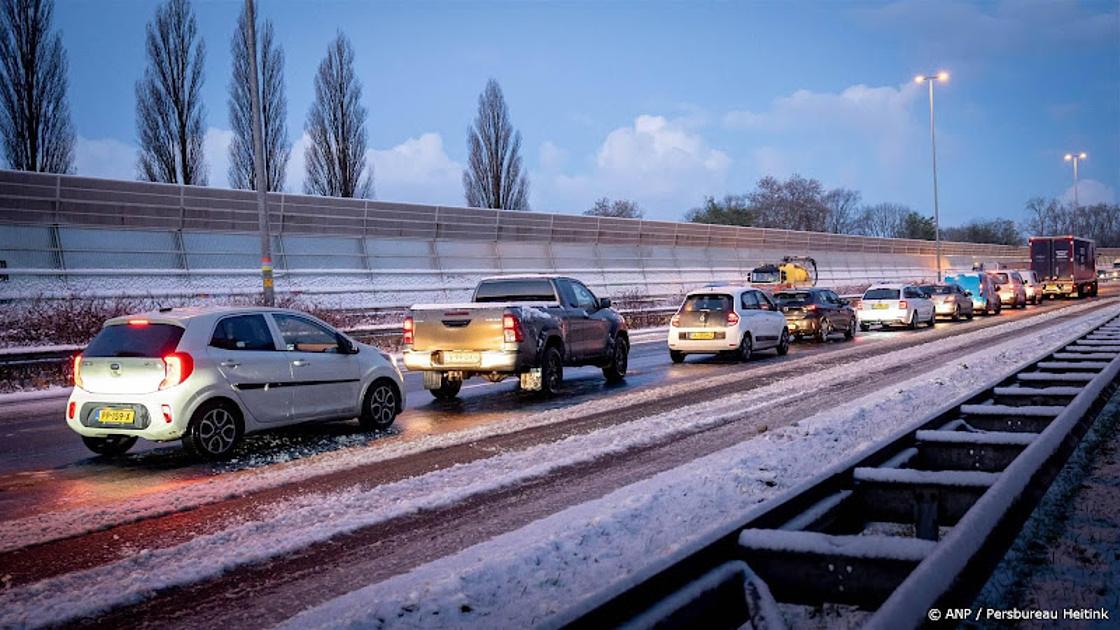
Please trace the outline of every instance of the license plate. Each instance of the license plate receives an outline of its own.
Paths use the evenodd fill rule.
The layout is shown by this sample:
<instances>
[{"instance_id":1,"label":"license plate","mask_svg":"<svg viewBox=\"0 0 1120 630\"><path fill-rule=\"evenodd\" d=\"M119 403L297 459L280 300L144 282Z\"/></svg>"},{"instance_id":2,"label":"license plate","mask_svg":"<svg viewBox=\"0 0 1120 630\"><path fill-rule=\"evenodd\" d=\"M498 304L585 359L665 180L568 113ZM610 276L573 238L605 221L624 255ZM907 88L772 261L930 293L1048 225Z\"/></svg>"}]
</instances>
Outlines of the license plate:
<instances>
[{"instance_id":1,"label":"license plate","mask_svg":"<svg viewBox=\"0 0 1120 630\"><path fill-rule=\"evenodd\" d=\"M118 425L128 425L133 424L135 416L135 411L131 409L104 408L99 410L97 422L101 424Z\"/></svg>"},{"instance_id":2,"label":"license plate","mask_svg":"<svg viewBox=\"0 0 1120 630\"><path fill-rule=\"evenodd\" d=\"M479 364L481 360L481 355L477 352L453 351L444 351L442 357L444 365L472 365Z\"/></svg>"},{"instance_id":3,"label":"license plate","mask_svg":"<svg viewBox=\"0 0 1120 630\"><path fill-rule=\"evenodd\" d=\"M716 337L714 332L695 332L690 334L690 339L697 340L712 340Z\"/></svg>"},{"instance_id":4,"label":"license plate","mask_svg":"<svg viewBox=\"0 0 1120 630\"><path fill-rule=\"evenodd\" d=\"M889 304L873 304L871 309L881 310L885 310L889 308Z\"/></svg>"}]
</instances>

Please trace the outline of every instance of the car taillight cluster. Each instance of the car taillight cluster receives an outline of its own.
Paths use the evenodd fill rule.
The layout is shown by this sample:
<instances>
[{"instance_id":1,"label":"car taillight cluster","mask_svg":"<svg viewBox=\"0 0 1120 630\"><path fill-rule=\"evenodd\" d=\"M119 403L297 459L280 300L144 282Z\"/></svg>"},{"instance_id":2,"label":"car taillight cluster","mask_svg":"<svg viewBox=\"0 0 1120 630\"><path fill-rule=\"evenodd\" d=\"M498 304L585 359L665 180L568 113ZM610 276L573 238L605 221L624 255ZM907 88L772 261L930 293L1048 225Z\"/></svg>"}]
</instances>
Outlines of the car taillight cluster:
<instances>
[{"instance_id":1,"label":"car taillight cluster","mask_svg":"<svg viewBox=\"0 0 1120 630\"><path fill-rule=\"evenodd\" d=\"M521 342L523 338L521 323L517 316L512 314L504 314L502 319L503 331L503 338L505 342L512 343Z\"/></svg>"},{"instance_id":2,"label":"car taillight cluster","mask_svg":"<svg viewBox=\"0 0 1120 630\"><path fill-rule=\"evenodd\" d=\"M407 316L404 320L402 328L402 343L406 345L410 345L414 343L414 320L412 316Z\"/></svg>"},{"instance_id":3,"label":"car taillight cluster","mask_svg":"<svg viewBox=\"0 0 1120 630\"><path fill-rule=\"evenodd\" d=\"M903 310L908 309L908 302L905 300L900 300L898 304L898 308Z\"/></svg>"},{"instance_id":4,"label":"car taillight cluster","mask_svg":"<svg viewBox=\"0 0 1120 630\"><path fill-rule=\"evenodd\" d=\"M84 384L81 375L81 364L84 357L80 354L74 358L73 371L73 384L77 387L83 387Z\"/></svg>"},{"instance_id":5,"label":"car taillight cluster","mask_svg":"<svg viewBox=\"0 0 1120 630\"><path fill-rule=\"evenodd\" d=\"M945 302L952 303L956 301L956 297L954 295L950 295L945 298Z\"/></svg>"},{"instance_id":6,"label":"car taillight cluster","mask_svg":"<svg viewBox=\"0 0 1120 630\"><path fill-rule=\"evenodd\" d=\"M176 386L182 383L190 376L193 371L194 364L192 355L182 352L176 352L165 356L163 360L165 368L165 376L159 385L159 389L161 390Z\"/></svg>"},{"instance_id":7,"label":"car taillight cluster","mask_svg":"<svg viewBox=\"0 0 1120 630\"><path fill-rule=\"evenodd\" d=\"M818 308L818 306L814 304L811 304L804 307L805 312L806 311L816 311Z\"/></svg>"},{"instance_id":8,"label":"car taillight cluster","mask_svg":"<svg viewBox=\"0 0 1120 630\"><path fill-rule=\"evenodd\" d=\"M680 323L680 314L678 313L672 316L669 324L673 327L679 327Z\"/></svg>"},{"instance_id":9,"label":"car taillight cluster","mask_svg":"<svg viewBox=\"0 0 1120 630\"><path fill-rule=\"evenodd\" d=\"M727 326L735 326L740 322L740 318L738 314L733 311L729 311L727 315L726 320Z\"/></svg>"}]
</instances>

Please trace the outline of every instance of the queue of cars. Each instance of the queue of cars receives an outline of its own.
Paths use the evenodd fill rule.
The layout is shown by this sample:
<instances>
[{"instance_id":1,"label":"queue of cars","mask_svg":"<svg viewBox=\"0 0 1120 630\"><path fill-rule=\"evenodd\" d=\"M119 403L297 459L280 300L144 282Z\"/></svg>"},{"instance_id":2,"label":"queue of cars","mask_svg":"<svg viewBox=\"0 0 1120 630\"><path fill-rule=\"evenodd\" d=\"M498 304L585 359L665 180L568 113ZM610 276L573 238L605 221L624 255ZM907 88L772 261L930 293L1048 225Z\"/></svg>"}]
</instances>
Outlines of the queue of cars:
<instances>
[{"instance_id":1,"label":"queue of cars","mask_svg":"<svg viewBox=\"0 0 1120 630\"><path fill-rule=\"evenodd\" d=\"M141 438L156 441L181 440L186 451L199 458L215 460L230 456L246 434L298 423L358 418L362 430L386 430L405 405L404 379L393 356L355 340L311 315L288 309L211 307L168 309L110 319L73 363L74 387L66 408L66 421L93 453L123 455ZM565 366L598 366L609 384L622 381L627 374L630 339L624 317L577 279L562 276L522 275L482 279L469 303L412 306L402 328L403 362L407 369L423 373L423 385L439 401L456 398L464 380L477 376L493 382L517 377L521 389L551 395L560 387ZM849 340L872 326L932 326L939 315L958 321L979 313L998 314L1003 306L1022 308L1039 297L1036 278L1017 271L959 273L936 285L886 283L869 286L856 305L827 288L793 288L769 293L753 286L711 286L688 293L669 323L667 341L671 362L682 363L688 354L725 354L746 362L760 349L787 355L792 340L810 338L822 343L837 335Z\"/></svg>"}]
</instances>

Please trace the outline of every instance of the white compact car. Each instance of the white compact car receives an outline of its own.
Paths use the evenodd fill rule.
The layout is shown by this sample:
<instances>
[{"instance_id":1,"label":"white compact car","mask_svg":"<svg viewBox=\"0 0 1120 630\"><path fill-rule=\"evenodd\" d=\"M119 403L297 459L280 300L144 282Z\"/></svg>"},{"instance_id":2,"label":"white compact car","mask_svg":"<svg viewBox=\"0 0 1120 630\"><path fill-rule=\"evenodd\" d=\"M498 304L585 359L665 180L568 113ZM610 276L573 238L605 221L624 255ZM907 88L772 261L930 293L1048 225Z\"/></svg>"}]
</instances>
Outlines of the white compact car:
<instances>
[{"instance_id":1,"label":"white compact car","mask_svg":"<svg viewBox=\"0 0 1120 630\"><path fill-rule=\"evenodd\" d=\"M861 330L867 331L873 323L884 326L895 325L905 325L914 330L921 323L925 323L932 327L935 321L935 305L928 295L915 286L906 284L876 284L868 288L863 295L858 313Z\"/></svg>"},{"instance_id":2,"label":"white compact car","mask_svg":"<svg viewBox=\"0 0 1120 630\"><path fill-rule=\"evenodd\" d=\"M81 436L88 449L107 456L125 453L140 438L156 441L181 439L186 450L205 459L220 459L232 453L244 434L302 422L358 418L363 430L387 429L405 406L403 380L393 358L375 348L357 342L312 316L292 310L263 308L212 308L204 309L167 309L109 320L74 363L74 388L65 411L68 425Z\"/></svg>"},{"instance_id":3,"label":"white compact car","mask_svg":"<svg viewBox=\"0 0 1120 630\"><path fill-rule=\"evenodd\" d=\"M679 310L671 319L668 336L668 344L672 361L680 364L688 354L706 354L735 353L743 362L749 359L755 350L772 348L780 355L785 355L789 348L789 335L784 315L768 295L761 291L750 287L709 287L688 294Z\"/></svg>"}]
</instances>

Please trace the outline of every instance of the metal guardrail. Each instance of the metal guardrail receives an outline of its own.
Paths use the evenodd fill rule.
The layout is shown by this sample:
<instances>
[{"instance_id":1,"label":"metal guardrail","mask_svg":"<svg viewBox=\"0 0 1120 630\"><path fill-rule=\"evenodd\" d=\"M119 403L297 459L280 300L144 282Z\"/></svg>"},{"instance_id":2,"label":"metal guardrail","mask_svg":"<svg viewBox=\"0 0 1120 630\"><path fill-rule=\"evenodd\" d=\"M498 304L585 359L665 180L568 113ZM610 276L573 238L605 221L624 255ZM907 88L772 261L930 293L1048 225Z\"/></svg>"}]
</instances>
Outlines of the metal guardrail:
<instances>
[{"instance_id":1,"label":"metal guardrail","mask_svg":"<svg viewBox=\"0 0 1120 630\"><path fill-rule=\"evenodd\" d=\"M983 390L964 397L888 439L875 450L833 468L756 511L740 525L690 547L633 578L624 586L562 614L560 622L572 627L737 627L749 622L757 629L784 626L778 602L813 606L836 602L875 612L861 624L871 628L913 628L926 625L928 610L967 607L1014 539L1022 525L1112 392L1120 375L1120 320L1118 316L1087 333L1068 338L1046 357L1018 367ZM912 528L913 536L874 531L882 522Z\"/></svg>"}]
</instances>

